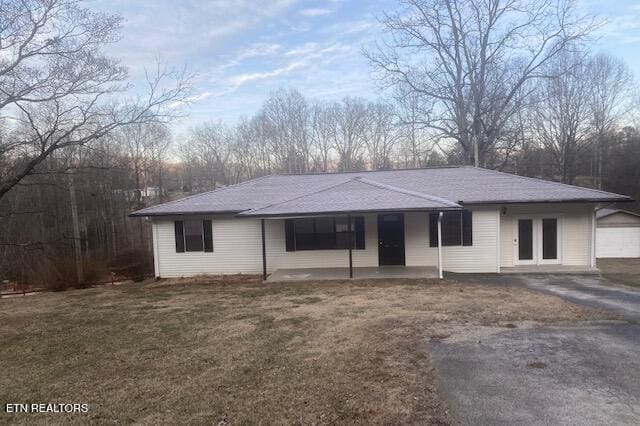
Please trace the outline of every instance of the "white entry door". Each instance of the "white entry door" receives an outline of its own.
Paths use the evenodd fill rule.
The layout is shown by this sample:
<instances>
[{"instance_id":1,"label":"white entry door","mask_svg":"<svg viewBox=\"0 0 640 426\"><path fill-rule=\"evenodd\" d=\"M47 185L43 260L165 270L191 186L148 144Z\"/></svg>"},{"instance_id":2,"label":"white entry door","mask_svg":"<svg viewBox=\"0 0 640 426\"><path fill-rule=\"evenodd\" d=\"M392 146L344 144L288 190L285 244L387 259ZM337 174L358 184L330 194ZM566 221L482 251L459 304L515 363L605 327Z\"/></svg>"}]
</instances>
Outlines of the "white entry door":
<instances>
[{"instance_id":1,"label":"white entry door","mask_svg":"<svg viewBox=\"0 0 640 426\"><path fill-rule=\"evenodd\" d=\"M561 262L560 257L560 221L558 217L548 216L540 216L538 217L519 217L515 218L514 241L514 263L520 265L551 264L557 264Z\"/></svg>"}]
</instances>

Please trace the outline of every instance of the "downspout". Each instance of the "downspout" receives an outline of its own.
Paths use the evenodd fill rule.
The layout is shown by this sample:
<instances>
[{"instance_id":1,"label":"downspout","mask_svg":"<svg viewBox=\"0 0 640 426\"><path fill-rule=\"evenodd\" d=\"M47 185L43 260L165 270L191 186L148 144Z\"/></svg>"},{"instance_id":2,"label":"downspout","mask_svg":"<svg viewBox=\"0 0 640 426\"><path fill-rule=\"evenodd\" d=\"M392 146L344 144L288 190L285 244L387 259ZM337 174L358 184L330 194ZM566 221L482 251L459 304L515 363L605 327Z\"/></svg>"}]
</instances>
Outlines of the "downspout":
<instances>
[{"instance_id":1,"label":"downspout","mask_svg":"<svg viewBox=\"0 0 640 426\"><path fill-rule=\"evenodd\" d=\"M349 247L348 251L349 261L349 278L352 279L353 277L353 268L352 247L354 242L353 238L352 219L351 215L348 215L348 221L349 243Z\"/></svg>"},{"instance_id":2,"label":"downspout","mask_svg":"<svg viewBox=\"0 0 640 426\"><path fill-rule=\"evenodd\" d=\"M596 233L597 229L596 209L593 209L591 222L592 220L591 253L591 269L595 269L597 264L596 259Z\"/></svg>"},{"instance_id":3,"label":"downspout","mask_svg":"<svg viewBox=\"0 0 640 426\"><path fill-rule=\"evenodd\" d=\"M156 220L151 219L152 229L153 248L154 262L154 277L156 280L160 278L160 270L159 247L159 239Z\"/></svg>"},{"instance_id":4,"label":"downspout","mask_svg":"<svg viewBox=\"0 0 640 426\"><path fill-rule=\"evenodd\" d=\"M263 277L263 281L266 281L267 277L267 268L266 249L265 228L265 220L263 217L261 220L261 235L262 251L262 255Z\"/></svg>"},{"instance_id":5,"label":"downspout","mask_svg":"<svg viewBox=\"0 0 640 426\"><path fill-rule=\"evenodd\" d=\"M439 279L443 279L443 275L442 254L442 234L441 225L443 216L443 212L439 212L437 224L438 228L438 263Z\"/></svg>"}]
</instances>

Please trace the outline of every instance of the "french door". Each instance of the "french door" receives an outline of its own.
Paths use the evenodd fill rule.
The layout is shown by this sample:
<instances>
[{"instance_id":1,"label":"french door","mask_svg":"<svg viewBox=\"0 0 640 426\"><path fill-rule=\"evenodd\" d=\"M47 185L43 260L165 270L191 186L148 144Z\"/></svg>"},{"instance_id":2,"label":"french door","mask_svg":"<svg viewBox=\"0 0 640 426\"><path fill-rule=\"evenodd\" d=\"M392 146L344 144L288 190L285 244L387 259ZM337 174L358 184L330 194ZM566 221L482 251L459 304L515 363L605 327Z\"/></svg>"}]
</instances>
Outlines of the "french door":
<instances>
[{"instance_id":1,"label":"french door","mask_svg":"<svg viewBox=\"0 0 640 426\"><path fill-rule=\"evenodd\" d=\"M514 263L521 265L546 264L556 264L561 263L560 254L560 221L558 217L550 216L539 216L537 217L519 217L515 219L514 242Z\"/></svg>"}]
</instances>

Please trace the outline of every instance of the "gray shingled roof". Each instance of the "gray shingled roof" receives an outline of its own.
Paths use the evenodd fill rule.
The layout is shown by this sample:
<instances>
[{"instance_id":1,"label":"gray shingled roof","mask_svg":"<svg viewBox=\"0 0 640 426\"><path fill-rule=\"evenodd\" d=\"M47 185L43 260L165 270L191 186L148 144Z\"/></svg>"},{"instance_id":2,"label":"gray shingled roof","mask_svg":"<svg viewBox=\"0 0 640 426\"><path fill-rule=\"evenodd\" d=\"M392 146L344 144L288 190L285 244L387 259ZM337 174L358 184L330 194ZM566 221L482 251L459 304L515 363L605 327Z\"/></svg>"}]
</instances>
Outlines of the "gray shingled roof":
<instances>
[{"instance_id":1,"label":"gray shingled roof","mask_svg":"<svg viewBox=\"0 0 640 426\"><path fill-rule=\"evenodd\" d=\"M455 208L452 204L469 204L555 202L612 202L631 201L629 197L617 194L472 167L445 167L441 168L296 175L272 175L140 210L131 215L136 216L173 215L215 213L242 213L246 215L258 215L260 209L262 215L282 215L304 212L295 210L302 209L307 213L323 211L349 211L358 212L383 210L391 206L394 210L413 209L432 209Z\"/></svg>"},{"instance_id":2,"label":"gray shingled roof","mask_svg":"<svg viewBox=\"0 0 640 426\"><path fill-rule=\"evenodd\" d=\"M605 208L601 208L596 211L596 218L599 219L618 213L623 213L635 216L640 216L638 213L625 210L617 209Z\"/></svg>"},{"instance_id":3,"label":"gray shingled roof","mask_svg":"<svg viewBox=\"0 0 640 426\"><path fill-rule=\"evenodd\" d=\"M397 210L399 205L405 210L435 210L458 209L462 208L459 204L443 199L368 180L356 175L348 180L308 194L268 206L243 212L238 215L243 216L275 216L295 214L334 213L342 212L383 211Z\"/></svg>"}]
</instances>

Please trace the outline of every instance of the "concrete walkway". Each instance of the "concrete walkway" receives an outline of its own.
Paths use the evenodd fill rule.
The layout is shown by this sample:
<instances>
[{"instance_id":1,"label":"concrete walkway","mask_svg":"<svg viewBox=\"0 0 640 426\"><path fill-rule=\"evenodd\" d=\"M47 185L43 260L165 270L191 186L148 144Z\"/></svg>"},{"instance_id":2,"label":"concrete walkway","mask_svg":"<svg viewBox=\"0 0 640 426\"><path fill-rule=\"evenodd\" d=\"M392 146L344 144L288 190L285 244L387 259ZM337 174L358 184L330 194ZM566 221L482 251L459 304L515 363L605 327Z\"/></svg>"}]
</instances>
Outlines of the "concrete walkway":
<instances>
[{"instance_id":1,"label":"concrete walkway","mask_svg":"<svg viewBox=\"0 0 640 426\"><path fill-rule=\"evenodd\" d=\"M353 268L354 279L433 279L438 278L437 268L430 267L381 266L383 267L361 267ZM279 269L275 271L267 278L266 282L306 281L329 280L349 280L349 268L305 268L303 269Z\"/></svg>"}]
</instances>

